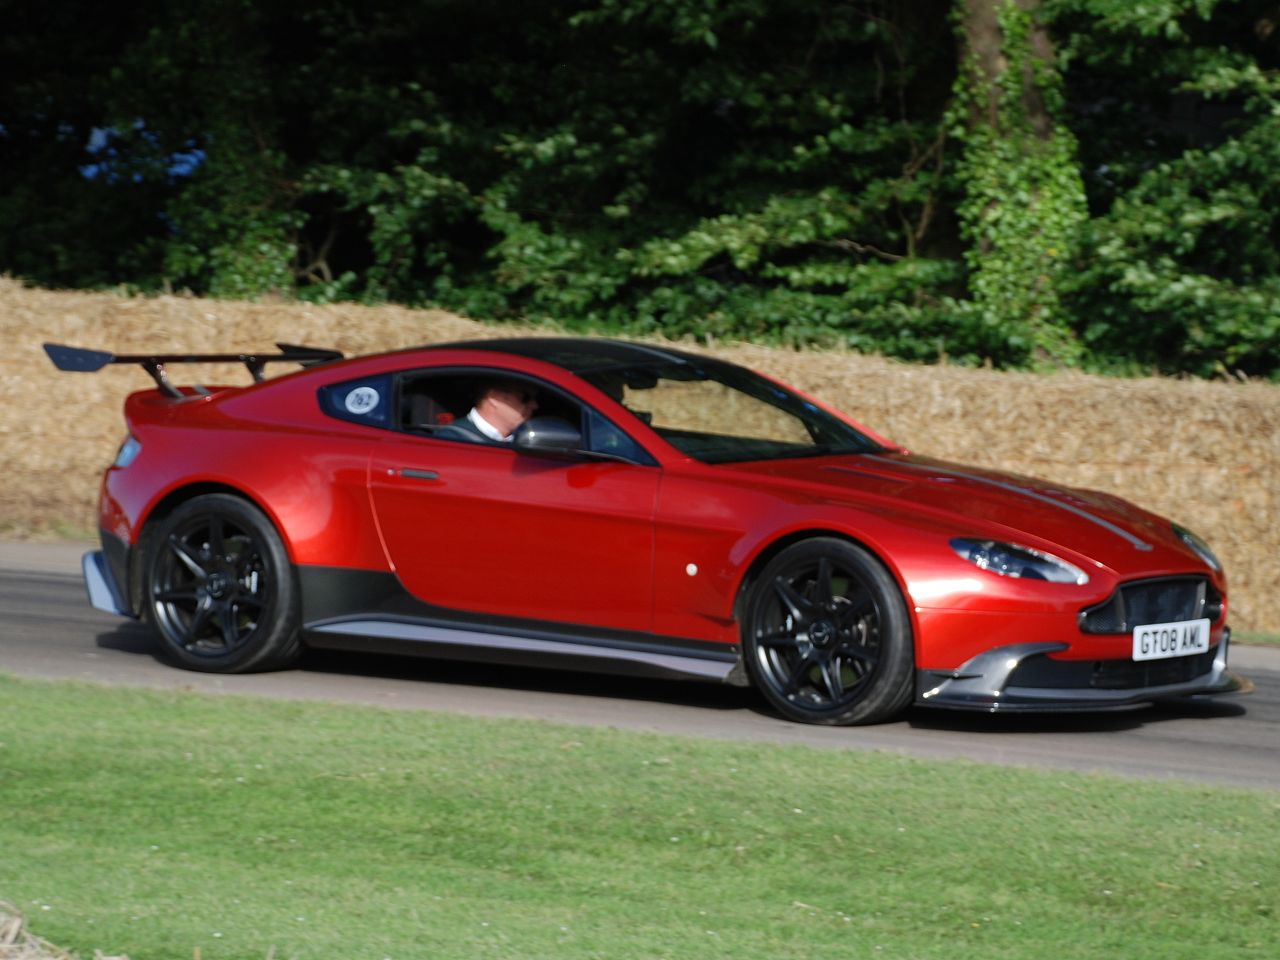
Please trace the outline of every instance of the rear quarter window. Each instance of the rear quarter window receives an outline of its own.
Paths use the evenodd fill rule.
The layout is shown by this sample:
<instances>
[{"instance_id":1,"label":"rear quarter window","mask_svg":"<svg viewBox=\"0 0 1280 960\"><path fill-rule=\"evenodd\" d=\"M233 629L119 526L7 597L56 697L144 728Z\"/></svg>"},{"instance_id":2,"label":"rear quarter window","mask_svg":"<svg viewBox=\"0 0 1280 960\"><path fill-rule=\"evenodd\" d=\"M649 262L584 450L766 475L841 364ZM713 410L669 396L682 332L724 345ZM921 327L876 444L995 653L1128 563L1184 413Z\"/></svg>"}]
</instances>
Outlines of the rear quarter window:
<instances>
[{"instance_id":1,"label":"rear quarter window","mask_svg":"<svg viewBox=\"0 0 1280 960\"><path fill-rule=\"evenodd\" d=\"M390 427L393 422L392 399L392 378L388 375L379 375L321 387L318 393L321 409L327 415L341 420L384 428Z\"/></svg>"}]
</instances>

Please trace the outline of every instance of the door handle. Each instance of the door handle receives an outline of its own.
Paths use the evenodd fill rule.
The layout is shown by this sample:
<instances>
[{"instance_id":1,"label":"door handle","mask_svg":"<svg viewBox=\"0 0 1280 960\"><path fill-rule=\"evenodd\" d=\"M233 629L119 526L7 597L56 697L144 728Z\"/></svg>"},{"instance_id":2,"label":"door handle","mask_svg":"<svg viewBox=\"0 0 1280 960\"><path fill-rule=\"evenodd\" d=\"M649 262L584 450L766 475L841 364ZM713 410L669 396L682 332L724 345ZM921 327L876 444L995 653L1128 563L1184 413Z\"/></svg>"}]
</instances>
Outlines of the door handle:
<instances>
[{"instance_id":1,"label":"door handle","mask_svg":"<svg viewBox=\"0 0 1280 960\"><path fill-rule=\"evenodd\" d=\"M402 468L398 471L402 477L409 479L432 480L438 480L439 476L437 471L412 468Z\"/></svg>"}]
</instances>

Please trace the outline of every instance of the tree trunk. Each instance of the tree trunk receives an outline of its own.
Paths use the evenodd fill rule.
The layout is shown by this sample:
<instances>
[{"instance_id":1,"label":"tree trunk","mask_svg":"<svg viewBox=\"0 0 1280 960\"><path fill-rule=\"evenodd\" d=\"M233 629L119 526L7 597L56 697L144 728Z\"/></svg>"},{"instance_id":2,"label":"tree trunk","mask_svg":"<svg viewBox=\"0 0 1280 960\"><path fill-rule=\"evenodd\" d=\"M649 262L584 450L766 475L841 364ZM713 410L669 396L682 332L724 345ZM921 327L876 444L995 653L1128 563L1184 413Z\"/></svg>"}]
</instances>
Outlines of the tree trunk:
<instances>
[{"instance_id":1,"label":"tree trunk","mask_svg":"<svg viewBox=\"0 0 1280 960\"><path fill-rule=\"evenodd\" d=\"M1023 111L1036 136L1045 141L1052 136L1053 124L1036 78L1036 70L1055 70L1052 43L1044 24L1035 17L1042 0L960 0L964 8L962 27L962 61L970 57L977 70L979 87L975 92L975 108L980 112L970 119L998 128L1001 120L1001 84L1010 66L1004 46L1004 35L999 22L998 8L1008 2L1030 16L1028 39L1032 60L1024 65L1020 73L1020 86Z\"/></svg>"},{"instance_id":2,"label":"tree trunk","mask_svg":"<svg viewBox=\"0 0 1280 960\"><path fill-rule=\"evenodd\" d=\"M1059 302L1059 284L1086 215L1083 184L1078 166L1075 139L1062 120L1061 83L1048 30L1037 18L1041 0L955 0L959 5L960 70L956 85L955 113L965 150L959 170L966 194L959 210L966 241L973 307L1008 343L1042 365L1072 364L1079 356L1078 344Z\"/></svg>"}]
</instances>

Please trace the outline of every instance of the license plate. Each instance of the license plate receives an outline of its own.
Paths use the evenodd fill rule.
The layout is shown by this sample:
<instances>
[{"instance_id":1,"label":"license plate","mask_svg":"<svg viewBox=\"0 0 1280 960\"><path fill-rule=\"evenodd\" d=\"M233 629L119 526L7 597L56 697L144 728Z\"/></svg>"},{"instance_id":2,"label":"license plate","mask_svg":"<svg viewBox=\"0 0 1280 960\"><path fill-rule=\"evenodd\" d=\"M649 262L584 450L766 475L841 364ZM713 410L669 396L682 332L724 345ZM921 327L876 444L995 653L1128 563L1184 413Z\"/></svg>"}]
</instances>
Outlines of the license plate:
<instances>
[{"instance_id":1,"label":"license plate","mask_svg":"<svg viewBox=\"0 0 1280 960\"><path fill-rule=\"evenodd\" d=\"M1138 661L1174 658L1206 652L1209 648L1210 621L1206 619L1191 620L1138 626L1133 630L1133 660Z\"/></svg>"}]
</instances>

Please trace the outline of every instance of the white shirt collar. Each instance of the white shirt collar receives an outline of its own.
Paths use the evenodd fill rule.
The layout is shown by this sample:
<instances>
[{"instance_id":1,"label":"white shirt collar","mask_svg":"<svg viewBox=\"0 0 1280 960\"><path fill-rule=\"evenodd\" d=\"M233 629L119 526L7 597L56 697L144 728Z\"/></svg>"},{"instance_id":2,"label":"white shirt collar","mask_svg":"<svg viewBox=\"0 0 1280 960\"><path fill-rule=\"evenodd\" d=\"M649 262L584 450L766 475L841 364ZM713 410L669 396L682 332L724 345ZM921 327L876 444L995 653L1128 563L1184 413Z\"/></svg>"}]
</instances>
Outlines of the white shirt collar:
<instances>
[{"instance_id":1,"label":"white shirt collar","mask_svg":"<svg viewBox=\"0 0 1280 960\"><path fill-rule=\"evenodd\" d=\"M472 408L466 418L479 430L481 434L490 439L499 442L512 442L512 436L505 436L480 415L476 409Z\"/></svg>"}]
</instances>

